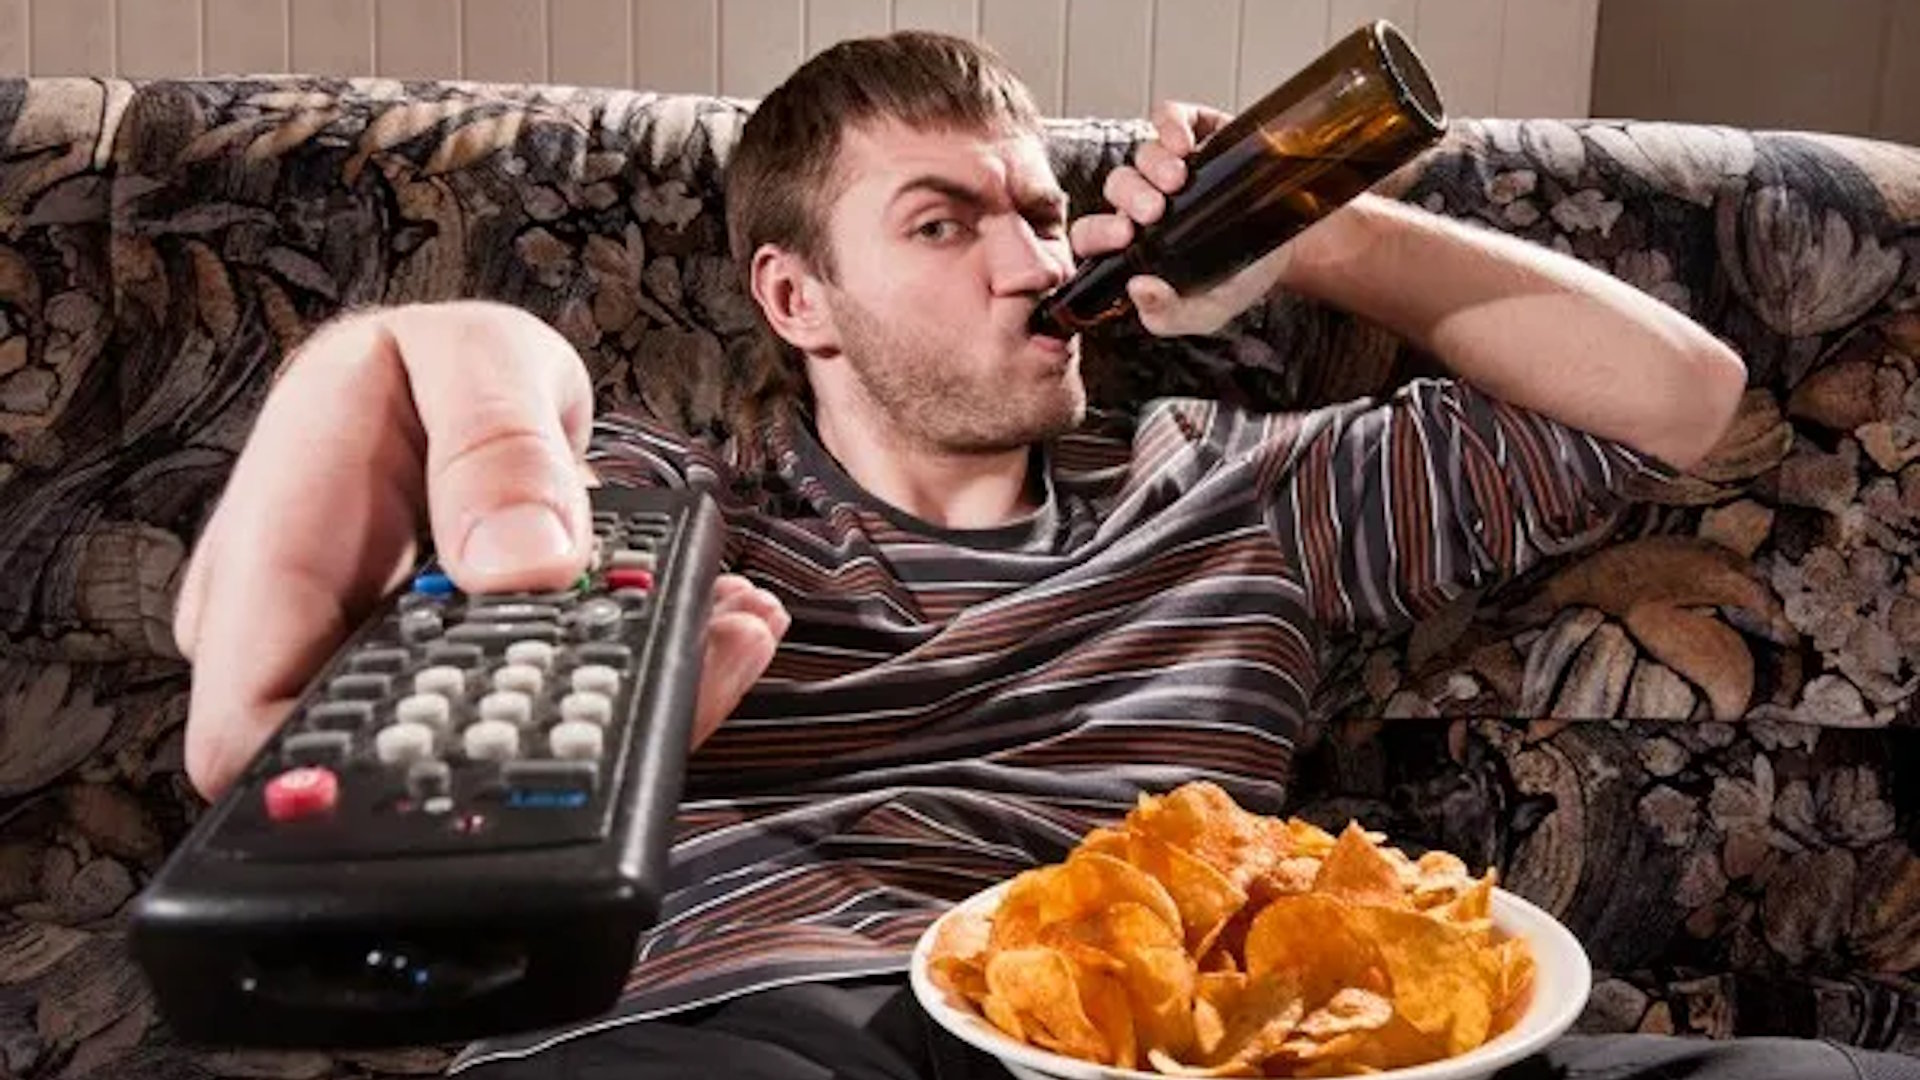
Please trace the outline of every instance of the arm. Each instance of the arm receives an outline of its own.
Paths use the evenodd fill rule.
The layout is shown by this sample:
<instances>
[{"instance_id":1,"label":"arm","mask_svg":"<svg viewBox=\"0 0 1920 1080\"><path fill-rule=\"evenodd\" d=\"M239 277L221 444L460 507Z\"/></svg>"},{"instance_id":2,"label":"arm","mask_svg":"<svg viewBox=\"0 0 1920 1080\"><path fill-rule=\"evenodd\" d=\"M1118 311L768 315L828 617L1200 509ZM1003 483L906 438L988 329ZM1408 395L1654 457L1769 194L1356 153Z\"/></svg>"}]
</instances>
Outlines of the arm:
<instances>
[{"instance_id":1,"label":"arm","mask_svg":"<svg viewBox=\"0 0 1920 1080\"><path fill-rule=\"evenodd\" d=\"M189 779L209 799L223 793L278 724L311 675L418 556L416 526L425 519L443 564L462 588L471 591L561 587L589 561L588 478L581 466L594 406L587 370L565 339L526 313L497 304L459 303L383 310L346 317L324 328L298 350L265 402L190 560L177 599L173 628L181 651L194 665L184 752ZM712 733L766 667L789 619L776 598L729 574L716 582L695 731L696 743Z\"/></svg>"},{"instance_id":2,"label":"arm","mask_svg":"<svg viewBox=\"0 0 1920 1080\"><path fill-rule=\"evenodd\" d=\"M1458 376L1504 401L1651 455L1684 472L1709 453L1731 421L1747 379L1741 359L1691 319L1612 276L1538 244L1465 225L1389 199L1365 194L1278 250L1203 295L1181 298L1157 278L1136 278L1129 288L1147 329L1159 334L1209 333L1277 287L1331 304L1379 324L1438 358ZM1153 111L1158 138L1140 147L1134 167L1119 167L1108 178L1105 194L1128 214L1095 215L1076 225L1076 247L1086 253L1119 247L1131 238L1132 221L1151 222L1164 208L1163 192L1176 191L1186 178L1182 159L1202 136L1225 123L1225 114L1193 106L1162 104Z\"/></svg>"},{"instance_id":3,"label":"arm","mask_svg":"<svg viewBox=\"0 0 1920 1080\"><path fill-rule=\"evenodd\" d=\"M1274 284L1373 320L1435 356L1454 373L1493 395L1576 428L1626 444L1684 471L1710 452L1732 418L1747 381L1742 359L1691 319L1634 287L1578 260L1520 238L1479 229L1389 199L1364 195L1301 236L1292 257L1281 262Z\"/></svg>"}]
</instances>

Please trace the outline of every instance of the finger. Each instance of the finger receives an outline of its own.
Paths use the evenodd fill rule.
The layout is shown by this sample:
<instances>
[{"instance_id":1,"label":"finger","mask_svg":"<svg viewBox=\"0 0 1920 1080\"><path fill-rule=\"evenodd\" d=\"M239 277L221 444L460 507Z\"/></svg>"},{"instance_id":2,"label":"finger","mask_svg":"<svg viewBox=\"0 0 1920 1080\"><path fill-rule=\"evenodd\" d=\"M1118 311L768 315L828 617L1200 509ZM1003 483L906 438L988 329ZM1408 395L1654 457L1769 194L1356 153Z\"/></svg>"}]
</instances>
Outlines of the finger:
<instances>
[{"instance_id":1,"label":"finger","mask_svg":"<svg viewBox=\"0 0 1920 1080\"><path fill-rule=\"evenodd\" d=\"M1109 204L1138 223L1149 223L1157 218L1164 207L1165 197L1134 168L1122 165L1111 170L1103 184L1103 193Z\"/></svg>"},{"instance_id":2,"label":"finger","mask_svg":"<svg viewBox=\"0 0 1920 1080\"><path fill-rule=\"evenodd\" d=\"M175 643L182 656L189 661L194 659L199 633L200 614L203 609L210 576L219 556L219 532L224 516L220 511L225 499L218 501L188 557L186 568L175 594L175 607L172 625Z\"/></svg>"},{"instance_id":3,"label":"finger","mask_svg":"<svg viewBox=\"0 0 1920 1080\"><path fill-rule=\"evenodd\" d=\"M593 396L583 363L562 336L530 315L499 305L465 304L396 311L388 324L426 435L427 492L436 551L452 578L467 592L552 588L569 582L585 565L590 509L578 472L590 428Z\"/></svg>"},{"instance_id":4,"label":"finger","mask_svg":"<svg viewBox=\"0 0 1920 1080\"><path fill-rule=\"evenodd\" d=\"M739 574L723 573L716 576L713 587L713 599L716 612L721 604L750 591L754 588L750 580Z\"/></svg>"},{"instance_id":5,"label":"finger","mask_svg":"<svg viewBox=\"0 0 1920 1080\"><path fill-rule=\"evenodd\" d=\"M724 610L717 609L708 626L700 693L691 745L698 747L720 726L765 671L790 624L786 611L776 598L763 590L751 588L733 594Z\"/></svg>"},{"instance_id":6,"label":"finger","mask_svg":"<svg viewBox=\"0 0 1920 1080\"><path fill-rule=\"evenodd\" d=\"M1148 275L1136 275L1128 280L1127 289L1130 298L1144 319L1153 318L1174 308L1179 299L1177 292L1160 277Z\"/></svg>"},{"instance_id":7,"label":"finger","mask_svg":"<svg viewBox=\"0 0 1920 1080\"><path fill-rule=\"evenodd\" d=\"M1222 129L1230 124L1234 117L1231 113L1207 105L1193 105L1190 118L1191 126L1197 144L1203 144Z\"/></svg>"},{"instance_id":8,"label":"finger","mask_svg":"<svg viewBox=\"0 0 1920 1080\"><path fill-rule=\"evenodd\" d=\"M1163 100L1157 102L1150 108L1149 117L1159 143L1176 156L1183 157L1196 149L1197 137L1193 129L1193 107L1179 102Z\"/></svg>"},{"instance_id":9,"label":"finger","mask_svg":"<svg viewBox=\"0 0 1920 1080\"><path fill-rule=\"evenodd\" d=\"M418 429L400 365L381 355L365 322L339 324L315 336L269 395L231 475L200 555L199 597L186 615L195 657L185 749L188 777L203 795L212 799L228 786L278 724L293 696L412 558L422 496Z\"/></svg>"},{"instance_id":10,"label":"finger","mask_svg":"<svg viewBox=\"0 0 1920 1080\"><path fill-rule=\"evenodd\" d=\"M1162 192L1170 194L1179 190L1186 183L1187 171L1184 161L1161 143L1151 142L1140 145L1135 154L1134 167Z\"/></svg>"},{"instance_id":11,"label":"finger","mask_svg":"<svg viewBox=\"0 0 1920 1080\"><path fill-rule=\"evenodd\" d=\"M1128 292L1143 326L1157 336L1201 335L1216 332L1239 308L1237 303L1222 303L1218 287L1191 297L1182 297L1162 278L1138 274L1128 281Z\"/></svg>"},{"instance_id":12,"label":"finger","mask_svg":"<svg viewBox=\"0 0 1920 1080\"><path fill-rule=\"evenodd\" d=\"M585 562L585 543L548 538L514 568L502 543L476 560L454 546L488 510L536 498L561 507L574 536L586 535L585 495L571 457L584 442L591 407L583 373L568 378L556 358L533 355L549 344L493 313L457 312L436 323L435 312L421 309L348 319L317 334L268 396L224 495L199 597L188 614L196 656L186 748L189 777L208 798L225 788L276 727L288 704L339 643L416 560L421 507L429 505L449 571L469 591L566 582ZM464 382L453 369L456 354L469 361Z\"/></svg>"},{"instance_id":13,"label":"finger","mask_svg":"<svg viewBox=\"0 0 1920 1080\"><path fill-rule=\"evenodd\" d=\"M779 633L784 634L789 618L785 606L771 593L754 585L742 576L723 576L716 580L715 598L709 622L736 615L745 614L777 627Z\"/></svg>"},{"instance_id":14,"label":"finger","mask_svg":"<svg viewBox=\"0 0 1920 1080\"><path fill-rule=\"evenodd\" d=\"M1210 106L1174 101L1160 101L1152 107L1149 114L1159 140L1177 155L1184 157L1232 121L1232 114Z\"/></svg>"},{"instance_id":15,"label":"finger","mask_svg":"<svg viewBox=\"0 0 1920 1080\"><path fill-rule=\"evenodd\" d=\"M742 601L742 610L754 615L767 624L777 637L783 637L790 624L790 614L780 600L768 590L756 588Z\"/></svg>"},{"instance_id":16,"label":"finger","mask_svg":"<svg viewBox=\"0 0 1920 1080\"><path fill-rule=\"evenodd\" d=\"M1132 241L1134 230L1133 222L1121 214L1090 214L1075 220L1069 230L1071 246L1078 257L1087 258L1119 250Z\"/></svg>"}]
</instances>

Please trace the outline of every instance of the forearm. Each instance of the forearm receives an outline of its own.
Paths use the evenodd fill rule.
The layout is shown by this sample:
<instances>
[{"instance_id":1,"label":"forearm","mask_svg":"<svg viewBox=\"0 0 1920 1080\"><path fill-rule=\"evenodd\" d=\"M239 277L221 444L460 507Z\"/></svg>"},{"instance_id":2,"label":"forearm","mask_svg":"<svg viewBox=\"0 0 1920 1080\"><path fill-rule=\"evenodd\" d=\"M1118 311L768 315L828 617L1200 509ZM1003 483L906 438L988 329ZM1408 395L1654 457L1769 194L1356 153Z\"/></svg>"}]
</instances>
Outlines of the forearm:
<instances>
[{"instance_id":1,"label":"forearm","mask_svg":"<svg viewBox=\"0 0 1920 1080\"><path fill-rule=\"evenodd\" d=\"M1318 299L1378 323L1435 356L1453 372L1494 396L1594 434L1624 443L1683 470L1692 466L1718 442L1745 388L1745 368L1738 356L1681 313L1602 271L1517 237L1479 230L1392 200L1365 195L1299 238L1280 275L1280 288Z\"/></svg>"}]
</instances>

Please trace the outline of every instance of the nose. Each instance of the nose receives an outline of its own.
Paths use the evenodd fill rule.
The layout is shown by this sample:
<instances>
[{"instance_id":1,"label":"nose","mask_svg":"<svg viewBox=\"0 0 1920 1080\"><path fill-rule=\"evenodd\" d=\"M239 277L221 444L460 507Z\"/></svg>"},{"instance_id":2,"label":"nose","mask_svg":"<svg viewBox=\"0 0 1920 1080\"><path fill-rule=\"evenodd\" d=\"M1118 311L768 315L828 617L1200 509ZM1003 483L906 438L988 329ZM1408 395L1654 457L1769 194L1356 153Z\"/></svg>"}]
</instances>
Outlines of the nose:
<instances>
[{"instance_id":1,"label":"nose","mask_svg":"<svg viewBox=\"0 0 1920 1080\"><path fill-rule=\"evenodd\" d=\"M1060 286L1072 272L1071 251L1066 239L1051 240L1040 237L1024 219L1015 219L1001 234L993 250L993 282L996 295L1044 294Z\"/></svg>"}]
</instances>

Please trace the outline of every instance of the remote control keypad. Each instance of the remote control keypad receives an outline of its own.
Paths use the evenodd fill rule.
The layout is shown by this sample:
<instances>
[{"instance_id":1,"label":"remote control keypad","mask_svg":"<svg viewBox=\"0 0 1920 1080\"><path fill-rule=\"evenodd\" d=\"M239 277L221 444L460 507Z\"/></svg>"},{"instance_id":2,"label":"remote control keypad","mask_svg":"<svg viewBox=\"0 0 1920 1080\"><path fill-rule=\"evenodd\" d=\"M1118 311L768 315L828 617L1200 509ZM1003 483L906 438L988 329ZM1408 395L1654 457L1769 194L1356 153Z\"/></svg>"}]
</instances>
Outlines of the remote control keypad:
<instances>
[{"instance_id":1,"label":"remote control keypad","mask_svg":"<svg viewBox=\"0 0 1920 1080\"><path fill-rule=\"evenodd\" d=\"M465 596L433 566L417 574L386 620L344 659L282 735L262 796L266 818L279 824L327 816L361 788L372 805L389 814L445 818L456 832L473 832L489 813L541 814L588 808L605 785L604 769L615 744L608 730L631 689L636 624L649 619L657 567L675 523L666 513L594 513L595 544L587 573L566 591Z\"/></svg>"}]
</instances>

